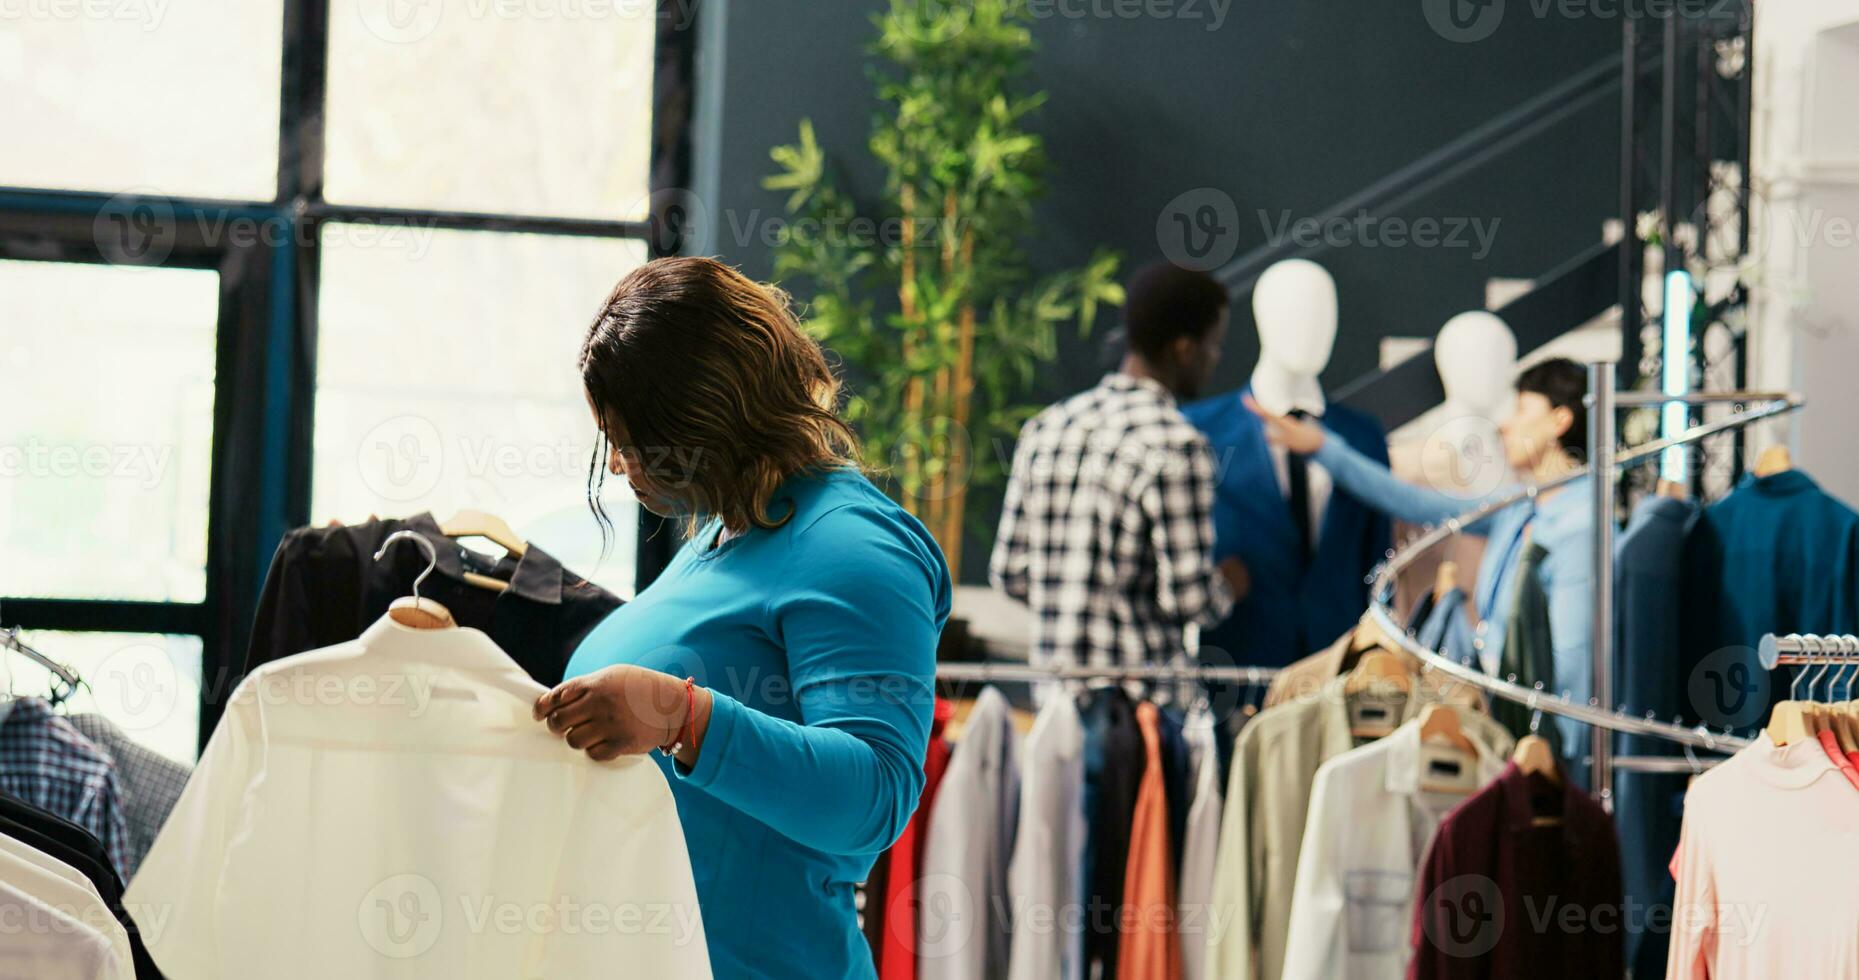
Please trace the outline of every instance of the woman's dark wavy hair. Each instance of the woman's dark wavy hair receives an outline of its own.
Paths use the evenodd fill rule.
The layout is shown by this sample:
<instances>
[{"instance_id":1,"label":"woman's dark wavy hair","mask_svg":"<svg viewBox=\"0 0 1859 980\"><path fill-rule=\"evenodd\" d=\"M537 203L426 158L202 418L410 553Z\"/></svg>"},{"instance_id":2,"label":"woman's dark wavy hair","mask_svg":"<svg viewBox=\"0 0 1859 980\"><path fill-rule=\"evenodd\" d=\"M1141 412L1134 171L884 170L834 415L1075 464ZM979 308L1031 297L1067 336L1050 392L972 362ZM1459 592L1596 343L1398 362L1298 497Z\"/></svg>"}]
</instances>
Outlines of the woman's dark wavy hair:
<instances>
[{"instance_id":1,"label":"woman's dark wavy hair","mask_svg":"<svg viewBox=\"0 0 1859 980\"><path fill-rule=\"evenodd\" d=\"M587 483L589 501L607 539L612 526L598 499L614 434L625 432L627 466L642 468L646 488L668 491L688 507L684 531L691 536L701 521L715 515L733 533L780 526L792 513L772 517L769 506L776 487L790 475L810 469L859 464L859 442L838 411L840 384L818 343L802 331L784 291L749 279L735 269L711 258L666 258L649 262L619 280L588 331L579 356L580 373L601 431Z\"/></svg>"}]
</instances>

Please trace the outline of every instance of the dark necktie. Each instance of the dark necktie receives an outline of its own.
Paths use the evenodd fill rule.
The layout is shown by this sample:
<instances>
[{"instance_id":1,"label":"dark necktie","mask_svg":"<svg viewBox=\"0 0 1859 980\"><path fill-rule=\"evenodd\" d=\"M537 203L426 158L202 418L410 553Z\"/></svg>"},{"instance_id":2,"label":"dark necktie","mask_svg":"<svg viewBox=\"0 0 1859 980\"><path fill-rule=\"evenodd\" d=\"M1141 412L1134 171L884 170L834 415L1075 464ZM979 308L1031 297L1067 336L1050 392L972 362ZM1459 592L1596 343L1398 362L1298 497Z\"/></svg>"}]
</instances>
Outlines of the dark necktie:
<instances>
[{"instance_id":1,"label":"dark necktie","mask_svg":"<svg viewBox=\"0 0 1859 980\"><path fill-rule=\"evenodd\" d=\"M1307 564L1313 556L1314 543L1310 504L1309 477L1309 458L1302 454L1287 452L1288 503L1300 546L1300 555ZM1303 421L1311 417L1310 413L1301 409L1293 409L1288 415Z\"/></svg>"}]
</instances>

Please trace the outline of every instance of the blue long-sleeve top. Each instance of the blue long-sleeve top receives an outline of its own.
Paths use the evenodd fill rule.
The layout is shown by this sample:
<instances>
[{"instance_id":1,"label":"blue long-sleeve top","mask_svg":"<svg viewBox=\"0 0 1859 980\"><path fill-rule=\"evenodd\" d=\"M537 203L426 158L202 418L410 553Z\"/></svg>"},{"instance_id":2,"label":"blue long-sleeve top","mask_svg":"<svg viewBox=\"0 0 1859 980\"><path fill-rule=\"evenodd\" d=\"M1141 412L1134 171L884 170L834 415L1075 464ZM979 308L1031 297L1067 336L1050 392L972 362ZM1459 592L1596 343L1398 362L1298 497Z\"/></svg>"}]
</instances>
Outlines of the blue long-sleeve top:
<instances>
[{"instance_id":1,"label":"blue long-sleeve top","mask_svg":"<svg viewBox=\"0 0 1859 980\"><path fill-rule=\"evenodd\" d=\"M691 861L716 978L843 978L872 976L871 955L857 923L853 892L881 852L899 836L918 803L932 716L935 648L953 598L945 558L925 527L852 469L834 469L788 478L777 491L768 512L793 514L779 529L754 529L715 545L719 523L711 519L650 586L592 630L567 664L571 678L615 664L637 664L695 680L712 693L713 711L696 765L687 771L660 758L672 785Z\"/></svg>"},{"instance_id":2,"label":"blue long-sleeve top","mask_svg":"<svg viewBox=\"0 0 1859 980\"><path fill-rule=\"evenodd\" d=\"M1593 524L1588 477L1584 476L1541 498L1518 500L1463 529L1488 539L1476 583L1475 606L1482 621L1474 628L1474 646L1487 673L1499 664L1515 592L1514 574L1522 557L1525 531L1549 552L1538 571L1549 600L1556 692L1569 691L1571 700L1584 704L1593 692L1593 665L1591 652ZM1484 497L1457 495L1407 483L1334 436L1327 436L1313 459L1328 470L1337 485L1366 504L1400 520L1416 524L1436 524L1518 492L1519 485L1504 486ZM1563 745L1579 758L1586 727L1567 718L1557 718Z\"/></svg>"}]
</instances>

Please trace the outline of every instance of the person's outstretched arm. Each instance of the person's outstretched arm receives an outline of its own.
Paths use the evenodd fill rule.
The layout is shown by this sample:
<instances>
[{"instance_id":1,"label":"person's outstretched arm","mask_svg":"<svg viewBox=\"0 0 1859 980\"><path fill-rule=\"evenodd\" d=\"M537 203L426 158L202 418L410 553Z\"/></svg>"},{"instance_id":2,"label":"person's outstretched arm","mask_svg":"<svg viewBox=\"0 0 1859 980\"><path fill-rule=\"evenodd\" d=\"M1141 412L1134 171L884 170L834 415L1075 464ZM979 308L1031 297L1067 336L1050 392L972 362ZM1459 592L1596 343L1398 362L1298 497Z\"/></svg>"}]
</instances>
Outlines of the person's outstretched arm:
<instances>
[{"instance_id":1,"label":"person's outstretched arm","mask_svg":"<svg viewBox=\"0 0 1859 980\"><path fill-rule=\"evenodd\" d=\"M1398 480L1386 465L1371 459L1347 444L1345 440L1317 424L1270 413L1248 396L1246 406L1263 421L1269 441L1310 457L1329 472L1337 485L1366 505L1396 519L1422 525L1435 525L1513 492L1513 488L1504 488L1483 497L1467 498ZM1468 533L1483 535L1487 532L1488 518L1463 529Z\"/></svg>"}]
</instances>

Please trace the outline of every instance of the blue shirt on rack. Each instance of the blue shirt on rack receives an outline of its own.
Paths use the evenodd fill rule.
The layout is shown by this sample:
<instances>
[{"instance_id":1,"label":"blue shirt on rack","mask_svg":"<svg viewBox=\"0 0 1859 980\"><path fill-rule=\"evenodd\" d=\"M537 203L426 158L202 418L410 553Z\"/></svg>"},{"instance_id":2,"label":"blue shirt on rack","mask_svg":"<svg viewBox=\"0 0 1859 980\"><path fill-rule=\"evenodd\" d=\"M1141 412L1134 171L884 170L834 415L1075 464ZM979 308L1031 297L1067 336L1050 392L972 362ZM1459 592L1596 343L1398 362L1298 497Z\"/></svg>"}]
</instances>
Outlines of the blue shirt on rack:
<instances>
[{"instance_id":1,"label":"blue shirt on rack","mask_svg":"<svg viewBox=\"0 0 1859 980\"><path fill-rule=\"evenodd\" d=\"M716 546L718 521L708 521L655 581L593 630L574 653L565 672L572 678L615 664L636 664L695 680L713 693L713 712L697 763L688 772L653 754L670 778L692 865L716 978L861 978L874 976L870 951L858 926L853 891L915 811L924 782L937 640L951 607L952 589L944 557L923 525L851 468L789 477L770 501L770 515L792 514L778 529L753 528Z\"/></svg>"},{"instance_id":2,"label":"blue shirt on rack","mask_svg":"<svg viewBox=\"0 0 1859 980\"><path fill-rule=\"evenodd\" d=\"M1492 673L1501 659L1505 631L1516 590L1513 578L1523 552L1525 532L1548 552L1538 572L1549 599L1556 693L1568 691L1572 702L1585 703L1593 692L1593 666L1591 653L1593 520L1589 477L1583 476L1544 496L1513 503L1464 528L1464 532L1488 538L1476 585L1475 604L1482 621L1474 628L1474 647L1485 670ZM1337 437L1329 434L1313 458L1328 470L1337 484L1363 502L1394 518L1416 524L1434 525L1517 492L1522 487L1511 484L1483 497L1459 496L1405 482ZM1556 718L1564 748L1580 757L1587 727L1566 718Z\"/></svg>"}]
</instances>

